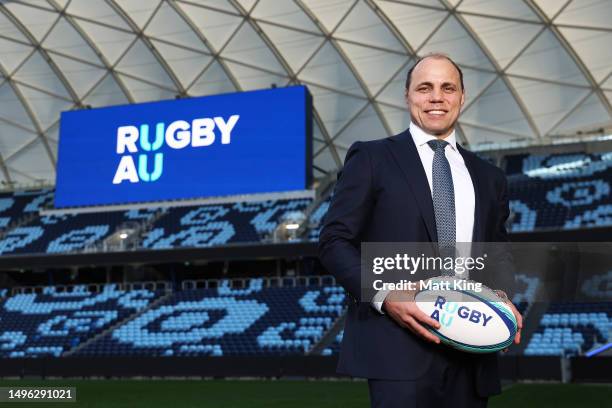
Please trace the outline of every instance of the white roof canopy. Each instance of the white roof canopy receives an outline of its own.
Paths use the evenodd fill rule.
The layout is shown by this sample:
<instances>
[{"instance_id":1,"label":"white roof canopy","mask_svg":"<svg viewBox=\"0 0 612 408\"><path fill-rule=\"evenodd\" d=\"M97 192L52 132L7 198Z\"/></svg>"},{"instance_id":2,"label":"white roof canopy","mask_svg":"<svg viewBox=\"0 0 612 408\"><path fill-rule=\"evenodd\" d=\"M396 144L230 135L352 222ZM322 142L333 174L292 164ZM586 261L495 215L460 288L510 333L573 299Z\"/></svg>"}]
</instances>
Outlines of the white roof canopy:
<instances>
[{"instance_id":1,"label":"white roof canopy","mask_svg":"<svg viewBox=\"0 0 612 408\"><path fill-rule=\"evenodd\" d=\"M339 168L352 141L379 138L402 131L410 122L403 99L405 76L415 57L434 51L445 52L458 62L464 71L467 99L458 129L460 139L474 147L516 141L527 141L544 144L583 132L611 129L612 119L612 3L607 0L272 0L46 0L0 1L0 182L9 183L55 182L59 112L89 106L94 107L256 89L300 83L307 85L314 96L314 152L315 176Z\"/></svg>"}]
</instances>

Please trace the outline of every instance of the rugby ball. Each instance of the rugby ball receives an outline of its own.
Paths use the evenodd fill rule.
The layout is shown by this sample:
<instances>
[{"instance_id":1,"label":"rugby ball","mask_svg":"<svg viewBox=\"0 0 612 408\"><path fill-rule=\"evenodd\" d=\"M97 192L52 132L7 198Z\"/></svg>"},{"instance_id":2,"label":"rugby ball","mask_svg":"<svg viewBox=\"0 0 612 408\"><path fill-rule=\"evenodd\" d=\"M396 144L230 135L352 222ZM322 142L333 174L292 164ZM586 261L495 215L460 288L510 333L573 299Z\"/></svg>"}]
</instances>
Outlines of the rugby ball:
<instances>
[{"instance_id":1,"label":"rugby ball","mask_svg":"<svg viewBox=\"0 0 612 408\"><path fill-rule=\"evenodd\" d=\"M429 316L440 322L440 329L435 329L428 326L428 329L440 338L441 342L462 351L476 353L487 353L499 351L507 347L512 343L517 331L517 322L511 309L495 292L478 282L447 276L428 279L421 284L421 290L415 295L415 301L418 308Z\"/></svg>"}]
</instances>

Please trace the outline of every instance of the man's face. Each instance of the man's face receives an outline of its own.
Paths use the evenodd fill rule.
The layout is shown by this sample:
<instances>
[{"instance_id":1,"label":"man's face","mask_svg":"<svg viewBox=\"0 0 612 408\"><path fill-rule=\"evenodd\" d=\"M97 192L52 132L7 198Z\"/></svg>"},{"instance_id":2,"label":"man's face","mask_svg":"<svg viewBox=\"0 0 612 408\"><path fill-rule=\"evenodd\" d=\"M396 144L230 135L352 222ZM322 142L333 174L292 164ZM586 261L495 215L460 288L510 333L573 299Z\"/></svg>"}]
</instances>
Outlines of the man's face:
<instances>
[{"instance_id":1,"label":"man's face","mask_svg":"<svg viewBox=\"0 0 612 408\"><path fill-rule=\"evenodd\" d=\"M427 133L442 138L448 136L453 130L464 102L464 94L461 88L459 73L455 67L445 58L426 58L417 65L413 72L410 87L406 92L406 101L408 105L412 121Z\"/></svg>"}]
</instances>

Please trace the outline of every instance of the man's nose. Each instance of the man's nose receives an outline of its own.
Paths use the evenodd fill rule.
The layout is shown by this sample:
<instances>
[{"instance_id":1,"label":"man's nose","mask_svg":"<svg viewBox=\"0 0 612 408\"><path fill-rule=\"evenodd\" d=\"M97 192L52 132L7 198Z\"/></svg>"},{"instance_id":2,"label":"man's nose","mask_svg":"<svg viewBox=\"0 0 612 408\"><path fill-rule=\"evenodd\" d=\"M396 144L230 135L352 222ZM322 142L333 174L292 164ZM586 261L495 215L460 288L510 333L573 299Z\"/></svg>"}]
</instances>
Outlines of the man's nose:
<instances>
[{"instance_id":1,"label":"man's nose","mask_svg":"<svg viewBox=\"0 0 612 408\"><path fill-rule=\"evenodd\" d=\"M434 88L430 94L430 102L439 102L443 101L442 92L442 91L443 90Z\"/></svg>"}]
</instances>

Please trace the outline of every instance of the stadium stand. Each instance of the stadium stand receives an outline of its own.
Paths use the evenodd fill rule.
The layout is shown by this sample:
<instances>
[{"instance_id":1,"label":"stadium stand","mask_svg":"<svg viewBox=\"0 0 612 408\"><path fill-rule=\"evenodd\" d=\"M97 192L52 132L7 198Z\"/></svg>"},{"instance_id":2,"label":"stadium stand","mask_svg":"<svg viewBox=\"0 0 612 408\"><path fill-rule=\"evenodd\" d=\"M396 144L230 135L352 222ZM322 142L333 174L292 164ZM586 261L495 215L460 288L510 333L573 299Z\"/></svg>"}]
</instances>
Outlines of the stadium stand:
<instances>
[{"instance_id":1,"label":"stadium stand","mask_svg":"<svg viewBox=\"0 0 612 408\"><path fill-rule=\"evenodd\" d=\"M82 214L49 215L36 218L30 222L8 232L0 244L0 253L4 254L37 253L66 253L74 251L82 251L111 234L125 220L125 212L106 212Z\"/></svg>"},{"instance_id":2,"label":"stadium stand","mask_svg":"<svg viewBox=\"0 0 612 408\"><path fill-rule=\"evenodd\" d=\"M74 286L71 291L60 292L54 287L45 287L41 293L17 293L2 300L0 314L0 357L7 358L53 356L58 358L65 352L76 347L83 342L145 307L162 295L162 291L143 289L121 290L115 284L104 285L100 292L91 291L84 285Z\"/></svg>"},{"instance_id":3,"label":"stadium stand","mask_svg":"<svg viewBox=\"0 0 612 408\"><path fill-rule=\"evenodd\" d=\"M507 176L524 175L534 178L549 179L564 179L584 177L588 177L606 170L612 166L612 153L591 154L583 152L577 152L575 153L536 155L523 154L519 155L510 155L505 157L505 171Z\"/></svg>"},{"instance_id":4,"label":"stadium stand","mask_svg":"<svg viewBox=\"0 0 612 408\"><path fill-rule=\"evenodd\" d=\"M164 249L182 247L203 247L235 243L258 242L266 240L286 214L305 209L312 201L308 199L290 199L243 203L222 204L168 208L164 210L156 208L88 213L66 213L59 215L50 215L38 216L38 211L42 202L53 198L53 191L31 196L18 206L12 205L18 211L33 212L36 216L25 223L7 231L0 239L0 254L51 253L64 253L76 251L95 250L95 246L111 234L120 226L127 222L135 222L146 226L143 230L143 239L138 245L146 249ZM6 216L6 220L18 217L18 212Z\"/></svg>"},{"instance_id":5,"label":"stadium stand","mask_svg":"<svg viewBox=\"0 0 612 408\"><path fill-rule=\"evenodd\" d=\"M142 243L143 248L154 249L164 249L180 247L203 247L236 243L253 242L260 242L268 238L285 214L305 209L310 203L310 199L286 199L255 202L240 202L232 204L219 204L189 207L175 208L170 209L166 214L156 221Z\"/></svg>"},{"instance_id":6,"label":"stadium stand","mask_svg":"<svg viewBox=\"0 0 612 408\"><path fill-rule=\"evenodd\" d=\"M282 287L268 287L263 279L251 279L244 288L231 288L229 281L222 281L218 288L190 289L175 292L171 297L81 349L75 354L83 356L118 355L174 356L182 355L192 356L201 355L223 356L240 355L302 355L312 347L343 312L345 295L342 288L334 285Z\"/></svg>"},{"instance_id":7,"label":"stadium stand","mask_svg":"<svg viewBox=\"0 0 612 408\"><path fill-rule=\"evenodd\" d=\"M548 355L571 356L584 354L595 346L604 344L610 341L610 330L612 330L612 302L603 302L599 303L559 303L551 304L547 312L543 315L538 328L531 338L525 351L525 355Z\"/></svg>"},{"instance_id":8,"label":"stadium stand","mask_svg":"<svg viewBox=\"0 0 612 408\"><path fill-rule=\"evenodd\" d=\"M584 281L581 288L582 292L587 296L593 299L599 299L603 300L608 299L612 299L612 284L609 282L612 282L612 270L610 270L605 273L599 275L595 275L590 279Z\"/></svg>"},{"instance_id":9,"label":"stadium stand","mask_svg":"<svg viewBox=\"0 0 612 408\"><path fill-rule=\"evenodd\" d=\"M608 226L612 225L612 197L609 192L612 181L612 153L595 154L573 153L571 154L536 155L523 154L507 156L505 168L508 176L509 202L512 214L509 226L509 232L530 232L541 229L559 228L564 229L573 229ZM310 241L318 240L322 220L329 206L329 197L312 214L309 222L310 228L307 236Z\"/></svg>"},{"instance_id":10,"label":"stadium stand","mask_svg":"<svg viewBox=\"0 0 612 408\"><path fill-rule=\"evenodd\" d=\"M597 154L573 153L571 154L541 155L516 155L506 157L506 172L508 176L510 207L513 214L510 227L510 232L529 232L538 229L572 229L607 226L612 225L612 201L610 193L610 184L612 180L612 153Z\"/></svg>"},{"instance_id":11,"label":"stadium stand","mask_svg":"<svg viewBox=\"0 0 612 408\"><path fill-rule=\"evenodd\" d=\"M53 197L53 192L50 190L35 190L31 191L19 191L12 193L6 193L0 194L0 231L5 231L25 220L37 216L40 209L51 204Z\"/></svg>"},{"instance_id":12,"label":"stadium stand","mask_svg":"<svg viewBox=\"0 0 612 408\"><path fill-rule=\"evenodd\" d=\"M304 355L320 340L345 310L345 296L342 288L333 284L331 278L317 284L297 282L295 278L283 278L284 286L272 286L271 280L247 279L241 287L236 287L228 280L221 281L218 286L201 289L188 288L174 292L136 287L124 291L114 284L102 285L98 291L91 290L82 284L61 291L54 287L44 287L37 293L18 293L11 295L6 289L0 290L0 357L8 358L75 355L81 356L171 356ZM581 355L610 341L612 326L612 302L593 303L551 304L525 349L525 355L555 355L564 356ZM538 284L534 279L520 274L521 292L514 299L524 312ZM320 354L327 356L337 354L343 335L342 330Z\"/></svg>"},{"instance_id":13,"label":"stadium stand","mask_svg":"<svg viewBox=\"0 0 612 408\"><path fill-rule=\"evenodd\" d=\"M238 243L267 241L282 219L292 212L304 210L313 202L309 199L284 199L254 202L244 202L168 208L165 212L152 209L92 213L38 216L38 211L49 206L53 199L53 190L39 190L0 195L0 230L5 229L0 238L0 254L53 253L85 250L99 243L123 223L130 220L148 224L137 246L147 249L164 249L184 247L205 247ZM608 226L612 225L612 200L610 190L612 179L612 153L593 154L583 153L544 155L513 155L505 157L505 168L508 175L511 215L509 232L528 232L544 229L575 229ZM331 197L327 196L310 215L304 239L313 242L317 241L324 216L328 209Z\"/></svg>"},{"instance_id":14,"label":"stadium stand","mask_svg":"<svg viewBox=\"0 0 612 408\"><path fill-rule=\"evenodd\" d=\"M309 218L309 223L308 240L313 241L318 241L320 232L322 225L324 215L327 213L331 200L331 195L323 201L320 204L313 212Z\"/></svg>"},{"instance_id":15,"label":"stadium stand","mask_svg":"<svg viewBox=\"0 0 612 408\"><path fill-rule=\"evenodd\" d=\"M99 294L79 287L72 293L57 293L53 287L47 287L42 294L11 294L5 289L0 292L0 299L3 309L0 318L0 356L7 357L77 354L82 356L133 355L161 356L304 355L321 339L344 310L344 294L341 288L332 284L311 286L290 284L275 288L261 279L251 279L245 287L231 287L229 281L205 289L187 288L172 293L151 308L151 304L164 294L145 290L139 306L127 306L118 300L135 294L130 291L122 291L111 285L103 290L109 297L89 305L87 299L98 299ZM53 199L53 190L36 190L0 195L0 254L63 253L101 249L99 244L125 223L134 222L142 226L137 245L149 250L226 245L237 243L267 242L281 221L292 213L303 211L314 203L309 199L287 199L160 208L53 215L40 215L38 211L48 208ZM571 154L507 156L505 164L509 179L510 206L514 214L510 227L511 232L526 232L550 228L573 229L612 225L610 186L612 179L612 153L596 154L575 153ZM608 341L612 312L608 303L600 304L555 304L547 311L525 350L525 355L581 355ZM519 293L514 300L522 314L526 315L540 283L537 278L519 275ZM315 243L331 200L329 195L309 213L304 239ZM322 356L337 354L342 336L341 331L331 344L321 351ZM5 307L28 297L22 312ZM41 303L50 305L45 313L33 312L30 308ZM77 300L87 306L71 308Z\"/></svg>"},{"instance_id":16,"label":"stadium stand","mask_svg":"<svg viewBox=\"0 0 612 408\"><path fill-rule=\"evenodd\" d=\"M343 337L344 331L345 330L341 330L336 336L333 342L327 347L323 350L321 354L325 356L334 355L334 354L338 354L340 350L340 345Z\"/></svg>"}]
</instances>

